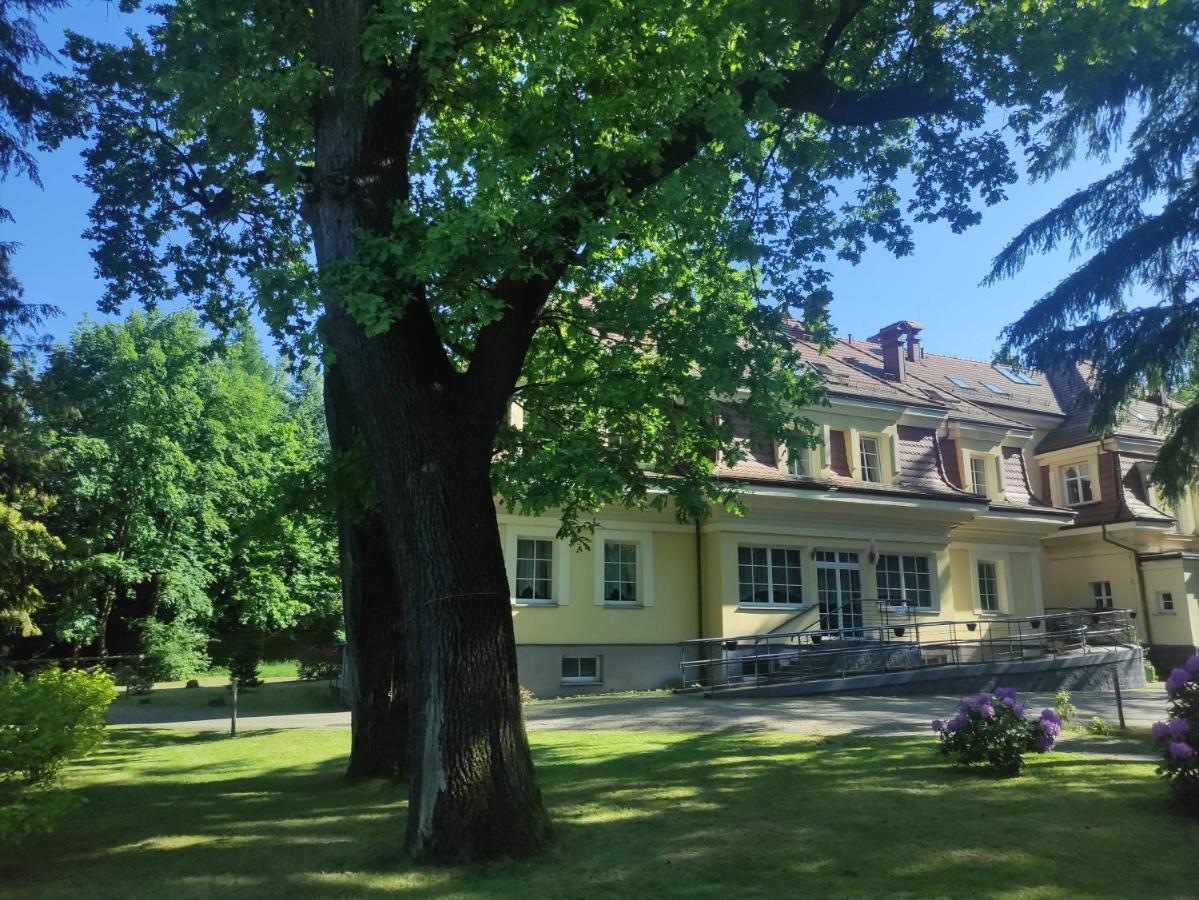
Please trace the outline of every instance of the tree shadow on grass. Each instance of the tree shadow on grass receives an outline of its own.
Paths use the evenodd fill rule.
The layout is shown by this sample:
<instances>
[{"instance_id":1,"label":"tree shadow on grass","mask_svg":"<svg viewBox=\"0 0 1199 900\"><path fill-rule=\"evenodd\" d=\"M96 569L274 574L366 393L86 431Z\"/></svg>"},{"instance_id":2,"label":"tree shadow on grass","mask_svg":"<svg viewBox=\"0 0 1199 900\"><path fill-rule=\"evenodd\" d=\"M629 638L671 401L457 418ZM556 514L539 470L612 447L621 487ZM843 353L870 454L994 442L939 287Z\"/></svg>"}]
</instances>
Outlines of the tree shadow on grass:
<instances>
[{"instance_id":1,"label":"tree shadow on grass","mask_svg":"<svg viewBox=\"0 0 1199 900\"><path fill-rule=\"evenodd\" d=\"M88 804L54 836L0 862L0 894L15 896L336 896L396 893L412 897L510 897L785 896L991 896L1023 890L1048 896L1116 897L1187 894L1199 875L1192 851L1199 829L1182 826L1165 811L1162 791L1143 765L1094 759L1037 757L1019 779L986 779L954 768L935 754L930 739L799 738L779 735L542 734L534 737L538 771L556 826L555 844L541 857L452 870L415 867L401 855L405 785L385 781L349 782L342 776L344 746L332 737L299 732L260 732L232 740L220 735L122 731L84 768L93 778L78 788Z\"/></svg>"}]
</instances>

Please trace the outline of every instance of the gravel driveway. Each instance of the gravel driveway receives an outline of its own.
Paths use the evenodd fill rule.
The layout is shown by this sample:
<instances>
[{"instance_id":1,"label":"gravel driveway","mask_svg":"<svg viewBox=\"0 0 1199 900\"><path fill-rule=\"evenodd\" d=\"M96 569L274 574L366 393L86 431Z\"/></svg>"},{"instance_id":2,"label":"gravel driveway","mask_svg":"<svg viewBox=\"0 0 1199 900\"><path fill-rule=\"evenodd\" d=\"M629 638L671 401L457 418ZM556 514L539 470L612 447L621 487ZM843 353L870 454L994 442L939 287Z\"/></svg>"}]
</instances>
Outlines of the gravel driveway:
<instances>
[{"instance_id":1,"label":"gravel driveway","mask_svg":"<svg viewBox=\"0 0 1199 900\"><path fill-rule=\"evenodd\" d=\"M689 694L541 702L526 707L529 730L614 730L704 732L733 731L771 731L825 735L856 733L886 735L926 733L930 720L953 713L958 697L944 696L885 697L839 696L784 698L738 698ZM228 710L173 709L166 706L126 706L110 708L109 723L190 730L223 730L229 727ZM349 712L333 712L287 715L239 716L239 730L294 728L349 728ZM1128 725L1147 726L1165 715L1164 691L1159 686L1124 692L1125 719ZM1106 692L1081 692L1071 695L1084 724L1098 714L1114 725L1118 721L1114 695ZM1052 695L1033 694L1022 698L1030 709L1053 705Z\"/></svg>"}]
</instances>

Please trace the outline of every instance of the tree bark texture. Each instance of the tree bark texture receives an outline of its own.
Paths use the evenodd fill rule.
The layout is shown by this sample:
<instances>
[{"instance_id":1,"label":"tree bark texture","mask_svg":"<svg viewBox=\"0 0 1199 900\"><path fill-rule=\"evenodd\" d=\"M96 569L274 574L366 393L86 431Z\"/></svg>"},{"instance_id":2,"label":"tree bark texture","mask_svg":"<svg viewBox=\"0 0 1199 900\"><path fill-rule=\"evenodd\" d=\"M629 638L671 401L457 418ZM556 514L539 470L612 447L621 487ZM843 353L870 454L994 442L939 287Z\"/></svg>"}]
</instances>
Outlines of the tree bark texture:
<instances>
[{"instance_id":1,"label":"tree bark texture","mask_svg":"<svg viewBox=\"0 0 1199 900\"><path fill-rule=\"evenodd\" d=\"M337 508L341 580L346 641L342 678L350 684L351 746L347 775L351 778L400 776L407 773L409 720L403 610L400 586L395 578L381 510L358 510L342 497ZM325 386L326 416L333 454L350 453L356 439L347 396L336 366L326 367Z\"/></svg>"},{"instance_id":2,"label":"tree bark texture","mask_svg":"<svg viewBox=\"0 0 1199 900\"><path fill-rule=\"evenodd\" d=\"M476 402L448 361L419 285L397 285L396 303L404 303L402 316L384 334L368 337L334 297L326 297L325 331L373 464L393 566L403 592L411 711L408 849L418 860L456 862L530 853L546 845L550 823L537 788L520 706L509 592L490 483L491 450L500 419L494 404ZM316 115L316 166L309 215L322 276L354 262L360 232L388 235L396 203L407 202L407 154L420 107L407 73L397 70L391 92L369 109L362 97L360 38L368 0L319 0L314 7L319 63L332 73L331 88Z\"/></svg>"}]
</instances>

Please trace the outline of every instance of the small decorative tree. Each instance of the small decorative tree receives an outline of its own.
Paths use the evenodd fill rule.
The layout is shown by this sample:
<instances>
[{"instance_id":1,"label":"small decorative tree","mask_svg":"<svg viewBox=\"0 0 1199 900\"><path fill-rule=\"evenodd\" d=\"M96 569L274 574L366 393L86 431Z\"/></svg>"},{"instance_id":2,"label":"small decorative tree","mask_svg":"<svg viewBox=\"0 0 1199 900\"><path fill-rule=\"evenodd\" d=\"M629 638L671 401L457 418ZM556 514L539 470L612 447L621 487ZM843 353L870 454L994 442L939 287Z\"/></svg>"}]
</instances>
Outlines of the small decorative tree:
<instances>
[{"instance_id":1,"label":"small decorative tree","mask_svg":"<svg viewBox=\"0 0 1199 900\"><path fill-rule=\"evenodd\" d=\"M1169 719L1152 725L1152 731L1163 760L1158 767L1159 774L1169 781L1173 798L1182 809L1191 814L1199 815L1199 654L1190 657L1182 667L1174 668L1164 684L1167 691Z\"/></svg>"},{"instance_id":2,"label":"small decorative tree","mask_svg":"<svg viewBox=\"0 0 1199 900\"><path fill-rule=\"evenodd\" d=\"M959 766L985 765L1003 776L1017 776L1023 768L1025 752L1045 752L1053 749L1061 728L1061 719L1053 709L1043 709L1039 719L1030 719L1018 700L1016 691L1008 687L998 687L994 694L985 693L962 698L958 712L947 721L935 720L930 725L939 736L941 754L956 756Z\"/></svg>"}]
</instances>

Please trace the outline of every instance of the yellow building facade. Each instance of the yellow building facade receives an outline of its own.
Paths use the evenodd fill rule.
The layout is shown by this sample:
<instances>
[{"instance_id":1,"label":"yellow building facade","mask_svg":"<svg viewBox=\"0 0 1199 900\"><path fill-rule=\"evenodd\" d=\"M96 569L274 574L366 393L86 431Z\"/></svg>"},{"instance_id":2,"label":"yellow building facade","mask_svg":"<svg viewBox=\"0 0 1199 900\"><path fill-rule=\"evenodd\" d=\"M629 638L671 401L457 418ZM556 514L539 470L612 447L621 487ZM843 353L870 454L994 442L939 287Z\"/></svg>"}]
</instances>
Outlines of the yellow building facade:
<instances>
[{"instance_id":1,"label":"yellow building facade","mask_svg":"<svg viewBox=\"0 0 1199 900\"><path fill-rule=\"evenodd\" d=\"M744 440L745 457L732 466L717 465L716 477L738 484L745 499L745 516L716 511L702 523L679 523L669 511L608 510L587 548L575 549L556 538L556 518L500 515L523 685L541 696L587 691L654 688L678 683L681 641L860 626L874 611L928 629L935 623L972 623L971 632L984 634L994 623L1045 614L1056 607L1118 607L1138 611L1137 628L1165 657L1194 652L1199 642L1199 544L1192 504L1168 511L1150 495L1143 452L1154 445L1149 421L1132 436L1097 438L1079 429L1075 381L923 352L916 323L900 321L867 341L842 340L822 355L796 326L790 336L826 382L829 404L805 412L819 426L820 446L789 460L784 448L757 438L730 407L729 415Z\"/></svg>"}]
</instances>

